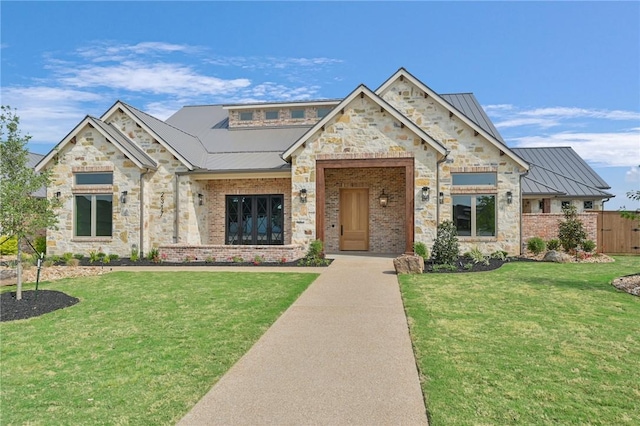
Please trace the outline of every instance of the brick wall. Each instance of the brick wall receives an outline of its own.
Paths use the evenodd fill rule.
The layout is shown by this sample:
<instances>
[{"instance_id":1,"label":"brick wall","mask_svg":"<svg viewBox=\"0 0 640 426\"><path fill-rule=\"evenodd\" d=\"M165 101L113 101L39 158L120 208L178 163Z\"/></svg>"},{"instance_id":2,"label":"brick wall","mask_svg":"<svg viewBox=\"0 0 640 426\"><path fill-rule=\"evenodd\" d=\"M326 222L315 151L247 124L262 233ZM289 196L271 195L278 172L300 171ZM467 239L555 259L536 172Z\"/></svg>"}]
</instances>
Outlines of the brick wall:
<instances>
[{"instance_id":1,"label":"brick wall","mask_svg":"<svg viewBox=\"0 0 640 426\"><path fill-rule=\"evenodd\" d=\"M187 245L173 244L159 247L159 253L162 259L169 262L185 262L186 258L190 261L204 261L209 260L219 262L234 262L233 257L238 257L247 262L251 262L258 256L262 257L264 262L279 262L283 261L288 262L302 258L305 253L305 249L298 245L285 245L275 246L253 245L234 246L228 245Z\"/></svg>"},{"instance_id":2,"label":"brick wall","mask_svg":"<svg viewBox=\"0 0 640 426\"><path fill-rule=\"evenodd\" d=\"M326 201L325 214L325 251L330 252L339 252L339 206L340 188L369 188L369 251L375 253L403 253L405 249L405 179L403 168L379 168L327 169L325 177ZM379 196L384 191L389 197L388 207L381 207L379 203Z\"/></svg>"},{"instance_id":3,"label":"brick wall","mask_svg":"<svg viewBox=\"0 0 640 426\"><path fill-rule=\"evenodd\" d=\"M208 244L221 245L225 244L225 239L226 195L249 195L272 194L284 194L284 240L285 244L291 244L291 178L262 178L260 179L226 179L209 181L207 188L207 193L205 200L209 220L208 227Z\"/></svg>"},{"instance_id":4,"label":"brick wall","mask_svg":"<svg viewBox=\"0 0 640 426\"><path fill-rule=\"evenodd\" d=\"M549 213L547 214L541 213L523 213L522 224L523 245L532 237L540 237L544 240L557 239L558 235L558 223L564 220L564 214ZM588 239L597 242L597 213L581 213L576 216L582 221Z\"/></svg>"}]
</instances>

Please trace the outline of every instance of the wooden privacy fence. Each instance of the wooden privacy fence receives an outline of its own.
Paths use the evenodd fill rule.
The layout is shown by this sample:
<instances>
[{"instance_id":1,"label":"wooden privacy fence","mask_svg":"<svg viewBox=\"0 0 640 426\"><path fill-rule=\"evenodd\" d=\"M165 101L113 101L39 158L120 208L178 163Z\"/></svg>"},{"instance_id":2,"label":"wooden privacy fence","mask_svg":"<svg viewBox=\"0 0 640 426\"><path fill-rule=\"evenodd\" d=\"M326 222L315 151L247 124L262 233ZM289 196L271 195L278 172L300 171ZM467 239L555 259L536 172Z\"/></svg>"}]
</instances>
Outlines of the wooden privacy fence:
<instances>
[{"instance_id":1,"label":"wooden privacy fence","mask_svg":"<svg viewBox=\"0 0 640 426\"><path fill-rule=\"evenodd\" d=\"M600 211L598 214L598 220L597 224L598 236L597 244L599 252L611 254L640 254L640 224L638 220L625 219L621 216L619 211Z\"/></svg>"}]
</instances>

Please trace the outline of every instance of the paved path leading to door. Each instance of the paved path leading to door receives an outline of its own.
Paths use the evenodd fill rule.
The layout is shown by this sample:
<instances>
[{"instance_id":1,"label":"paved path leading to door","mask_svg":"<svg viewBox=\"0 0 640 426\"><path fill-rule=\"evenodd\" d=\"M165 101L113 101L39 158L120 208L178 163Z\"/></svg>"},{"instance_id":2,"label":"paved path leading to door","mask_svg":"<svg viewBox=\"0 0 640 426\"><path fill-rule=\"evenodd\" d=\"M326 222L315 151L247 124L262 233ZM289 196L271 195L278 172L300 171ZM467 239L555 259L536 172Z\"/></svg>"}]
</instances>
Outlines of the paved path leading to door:
<instances>
[{"instance_id":1,"label":"paved path leading to door","mask_svg":"<svg viewBox=\"0 0 640 426\"><path fill-rule=\"evenodd\" d=\"M178 424L184 425L427 425L427 419L405 315L391 258L337 255L335 260L261 338L194 407Z\"/></svg>"}]
</instances>

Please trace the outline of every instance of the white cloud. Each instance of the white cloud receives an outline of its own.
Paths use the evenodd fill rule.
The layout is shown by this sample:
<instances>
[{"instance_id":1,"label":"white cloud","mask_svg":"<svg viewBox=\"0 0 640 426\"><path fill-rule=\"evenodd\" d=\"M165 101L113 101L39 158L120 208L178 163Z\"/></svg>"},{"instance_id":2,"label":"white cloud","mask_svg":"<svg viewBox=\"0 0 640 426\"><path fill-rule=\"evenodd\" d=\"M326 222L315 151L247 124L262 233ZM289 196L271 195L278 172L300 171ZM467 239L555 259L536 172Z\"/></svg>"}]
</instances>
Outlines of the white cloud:
<instances>
[{"instance_id":1,"label":"white cloud","mask_svg":"<svg viewBox=\"0 0 640 426\"><path fill-rule=\"evenodd\" d=\"M640 168L637 166L632 166L625 174L625 181L631 183L640 184Z\"/></svg>"},{"instance_id":2,"label":"white cloud","mask_svg":"<svg viewBox=\"0 0 640 426\"><path fill-rule=\"evenodd\" d=\"M518 147L570 146L584 159L591 164L602 166L617 167L621 166L626 167L640 164L640 128L630 129L630 130L612 133L588 133L564 132L541 136L526 136L509 139Z\"/></svg>"}]
</instances>

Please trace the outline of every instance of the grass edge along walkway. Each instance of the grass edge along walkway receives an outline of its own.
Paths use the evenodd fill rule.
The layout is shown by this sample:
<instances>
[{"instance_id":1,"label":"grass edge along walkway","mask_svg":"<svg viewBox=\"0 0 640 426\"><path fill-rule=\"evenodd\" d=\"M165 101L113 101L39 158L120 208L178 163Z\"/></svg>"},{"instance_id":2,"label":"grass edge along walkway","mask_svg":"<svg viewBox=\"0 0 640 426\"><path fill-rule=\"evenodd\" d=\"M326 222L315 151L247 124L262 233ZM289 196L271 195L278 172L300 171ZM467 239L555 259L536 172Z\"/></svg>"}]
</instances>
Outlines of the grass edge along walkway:
<instances>
[{"instance_id":1,"label":"grass edge along walkway","mask_svg":"<svg viewBox=\"0 0 640 426\"><path fill-rule=\"evenodd\" d=\"M62 291L81 300L77 305L35 318L0 324L0 358L2 362L0 373L1 424L175 424L258 339L316 278L317 274L300 273L114 272L106 275L62 280L40 284L42 288Z\"/></svg>"},{"instance_id":2,"label":"grass edge along walkway","mask_svg":"<svg viewBox=\"0 0 640 426\"><path fill-rule=\"evenodd\" d=\"M492 272L467 274L429 274L399 277L431 426L458 424L547 424L640 425L640 346L640 298L616 290L610 283L615 277L640 272L640 257L617 257L614 264L574 264L512 263Z\"/></svg>"}]
</instances>

